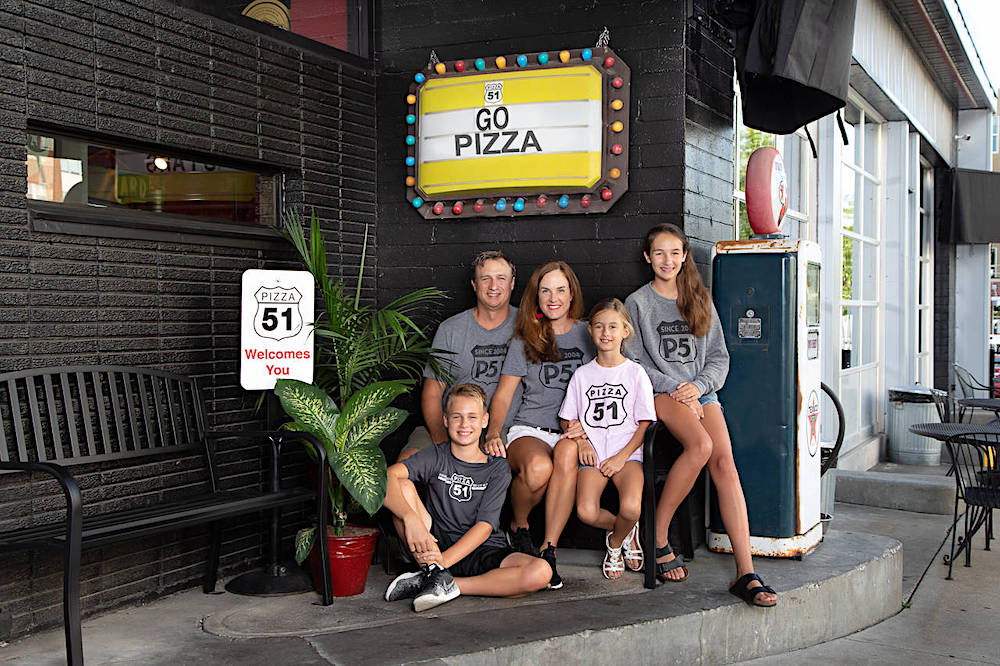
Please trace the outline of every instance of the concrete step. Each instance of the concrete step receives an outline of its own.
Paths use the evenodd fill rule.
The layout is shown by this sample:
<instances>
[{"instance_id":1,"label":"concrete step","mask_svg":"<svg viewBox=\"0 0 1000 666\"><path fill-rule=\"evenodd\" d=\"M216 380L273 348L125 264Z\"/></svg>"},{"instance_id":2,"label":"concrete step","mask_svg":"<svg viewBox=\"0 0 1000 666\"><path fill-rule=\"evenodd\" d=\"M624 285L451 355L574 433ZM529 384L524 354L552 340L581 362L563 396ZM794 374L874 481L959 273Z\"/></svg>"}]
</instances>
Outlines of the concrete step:
<instances>
[{"instance_id":1,"label":"concrete step","mask_svg":"<svg viewBox=\"0 0 1000 666\"><path fill-rule=\"evenodd\" d=\"M901 473L896 472L837 470L836 485L836 501L841 502L923 513L951 515L954 509L955 481L953 477L937 475Z\"/></svg>"}]
</instances>

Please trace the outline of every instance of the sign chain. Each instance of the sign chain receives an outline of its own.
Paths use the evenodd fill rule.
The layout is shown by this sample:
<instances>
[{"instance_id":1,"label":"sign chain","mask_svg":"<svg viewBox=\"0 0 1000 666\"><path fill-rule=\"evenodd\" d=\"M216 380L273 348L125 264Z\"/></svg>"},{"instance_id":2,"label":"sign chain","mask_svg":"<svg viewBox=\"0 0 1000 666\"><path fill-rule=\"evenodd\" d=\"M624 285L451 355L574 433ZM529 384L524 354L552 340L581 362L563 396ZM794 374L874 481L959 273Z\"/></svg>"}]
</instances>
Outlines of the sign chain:
<instances>
[{"instance_id":1,"label":"sign chain","mask_svg":"<svg viewBox=\"0 0 1000 666\"><path fill-rule=\"evenodd\" d=\"M598 48L604 48L609 46L610 38L610 34L609 30L606 25L598 38L595 46Z\"/></svg>"},{"instance_id":2,"label":"sign chain","mask_svg":"<svg viewBox=\"0 0 1000 666\"><path fill-rule=\"evenodd\" d=\"M428 67L432 68L440 62L440 61L435 51L433 49L430 51Z\"/></svg>"}]
</instances>

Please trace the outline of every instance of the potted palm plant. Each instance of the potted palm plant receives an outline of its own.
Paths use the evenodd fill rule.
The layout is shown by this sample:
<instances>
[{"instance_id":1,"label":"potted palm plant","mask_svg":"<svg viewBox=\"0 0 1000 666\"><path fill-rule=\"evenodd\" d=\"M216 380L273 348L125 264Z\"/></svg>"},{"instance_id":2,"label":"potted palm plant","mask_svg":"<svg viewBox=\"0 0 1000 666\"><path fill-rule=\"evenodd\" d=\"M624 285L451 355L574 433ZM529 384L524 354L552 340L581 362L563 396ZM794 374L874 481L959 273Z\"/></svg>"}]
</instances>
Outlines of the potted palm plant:
<instances>
[{"instance_id":1,"label":"potted palm plant","mask_svg":"<svg viewBox=\"0 0 1000 666\"><path fill-rule=\"evenodd\" d=\"M328 492L332 514L327 536L334 596L346 596L363 591L377 529L347 525L350 498L369 514L374 514L382 505L386 491L387 465L379 443L405 420L407 412L391 406L391 401L414 386L427 363L439 376L446 376L425 329L414 319L446 296L441 290L428 287L411 292L380 308L362 302L361 285L367 246L366 230L357 285L352 295L342 282L328 276L324 238L314 211L310 219L310 237L306 240L301 216L291 211L283 216L284 234L316 281L324 305L314 325L317 351L313 385L295 380L278 380L274 390L286 414L293 420L282 427L310 433L323 445L330 470ZM296 560L301 564L314 549L316 526L300 530L295 539ZM314 574L323 565L313 553ZM307 451L315 461L316 455L307 444Z\"/></svg>"}]
</instances>

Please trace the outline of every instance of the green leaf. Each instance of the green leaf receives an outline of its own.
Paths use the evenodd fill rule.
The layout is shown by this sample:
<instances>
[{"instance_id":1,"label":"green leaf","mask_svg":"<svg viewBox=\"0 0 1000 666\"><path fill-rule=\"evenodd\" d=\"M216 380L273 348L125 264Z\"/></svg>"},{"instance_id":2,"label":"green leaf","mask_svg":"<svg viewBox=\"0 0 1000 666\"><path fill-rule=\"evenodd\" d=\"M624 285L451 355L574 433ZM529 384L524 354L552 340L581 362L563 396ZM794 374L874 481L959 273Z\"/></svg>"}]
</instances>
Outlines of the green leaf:
<instances>
[{"instance_id":1,"label":"green leaf","mask_svg":"<svg viewBox=\"0 0 1000 666\"><path fill-rule=\"evenodd\" d=\"M284 411L305 431L317 437L328 450L332 449L336 436L336 425L339 415L336 405L324 391L312 385L296 380L282 380L276 382L274 392L279 398Z\"/></svg>"},{"instance_id":2,"label":"green leaf","mask_svg":"<svg viewBox=\"0 0 1000 666\"><path fill-rule=\"evenodd\" d=\"M315 462L317 459L317 455L311 442L307 440L302 439L300 440L303 445L308 456ZM305 432L309 432L306 428L294 422L289 422L282 425L279 429L292 431Z\"/></svg>"},{"instance_id":3,"label":"green leaf","mask_svg":"<svg viewBox=\"0 0 1000 666\"><path fill-rule=\"evenodd\" d=\"M357 423L371 415L386 409L393 399L407 390L406 386L399 382L377 382L364 387L352 396L344 407L336 426L337 439L334 441L339 451L343 449L345 434Z\"/></svg>"},{"instance_id":4,"label":"green leaf","mask_svg":"<svg viewBox=\"0 0 1000 666\"><path fill-rule=\"evenodd\" d=\"M359 447L340 452L335 452L331 455L330 463L343 486L369 514L373 514L381 507L386 495L387 479L387 468L384 455L378 447Z\"/></svg>"},{"instance_id":5,"label":"green leaf","mask_svg":"<svg viewBox=\"0 0 1000 666\"><path fill-rule=\"evenodd\" d=\"M346 432L344 450L349 449L378 446L384 437L396 430L408 416L406 411L389 407L380 412L372 414L357 422Z\"/></svg>"},{"instance_id":6,"label":"green leaf","mask_svg":"<svg viewBox=\"0 0 1000 666\"><path fill-rule=\"evenodd\" d=\"M294 544L295 560L300 565L308 556L313 547L316 536L317 528L314 526L309 528L305 528L296 533Z\"/></svg>"}]
</instances>

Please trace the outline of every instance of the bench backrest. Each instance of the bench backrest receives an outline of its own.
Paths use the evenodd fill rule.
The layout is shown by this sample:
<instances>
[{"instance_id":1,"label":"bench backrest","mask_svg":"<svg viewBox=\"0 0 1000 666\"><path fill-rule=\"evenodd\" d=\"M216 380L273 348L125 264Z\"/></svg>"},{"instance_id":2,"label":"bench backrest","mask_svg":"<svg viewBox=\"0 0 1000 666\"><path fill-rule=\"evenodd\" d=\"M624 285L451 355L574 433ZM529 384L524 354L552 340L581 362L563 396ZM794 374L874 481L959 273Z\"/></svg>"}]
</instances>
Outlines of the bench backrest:
<instances>
[{"instance_id":1,"label":"bench backrest","mask_svg":"<svg viewBox=\"0 0 1000 666\"><path fill-rule=\"evenodd\" d=\"M0 415L2 422L0 433L0 461L35 462L54 462L70 465L204 448L206 422L203 402L195 379L153 369L111 366L78 366L27 370L0 374Z\"/></svg>"}]
</instances>

